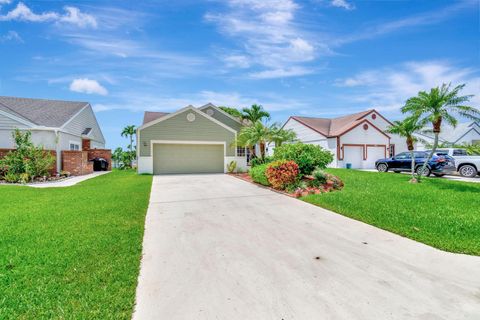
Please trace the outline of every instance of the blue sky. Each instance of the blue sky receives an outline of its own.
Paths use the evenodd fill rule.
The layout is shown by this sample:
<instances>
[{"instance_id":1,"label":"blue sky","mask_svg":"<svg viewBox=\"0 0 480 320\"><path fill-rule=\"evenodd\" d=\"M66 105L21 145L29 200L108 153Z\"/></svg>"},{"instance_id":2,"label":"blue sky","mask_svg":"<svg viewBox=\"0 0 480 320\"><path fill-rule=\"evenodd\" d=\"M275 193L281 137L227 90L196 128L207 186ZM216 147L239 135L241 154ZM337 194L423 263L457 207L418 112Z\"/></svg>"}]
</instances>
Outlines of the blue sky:
<instances>
[{"instance_id":1,"label":"blue sky","mask_svg":"<svg viewBox=\"0 0 480 320\"><path fill-rule=\"evenodd\" d=\"M330 117L375 108L391 119L400 118L399 108L407 98L442 82L467 83L465 93L480 95L480 56L479 1L427 1L294 0L154 1L32 1L0 0L0 95L88 101L94 107L110 148L127 145L127 141L119 136L122 127L129 124L140 125L145 110L174 111L189 104L199 106L208 102L242 108L258 102L273 114L272 121L283 122L291 115ZM477 95L471 102L480 108L480 99Z\"/></svg>"}]
</instances>

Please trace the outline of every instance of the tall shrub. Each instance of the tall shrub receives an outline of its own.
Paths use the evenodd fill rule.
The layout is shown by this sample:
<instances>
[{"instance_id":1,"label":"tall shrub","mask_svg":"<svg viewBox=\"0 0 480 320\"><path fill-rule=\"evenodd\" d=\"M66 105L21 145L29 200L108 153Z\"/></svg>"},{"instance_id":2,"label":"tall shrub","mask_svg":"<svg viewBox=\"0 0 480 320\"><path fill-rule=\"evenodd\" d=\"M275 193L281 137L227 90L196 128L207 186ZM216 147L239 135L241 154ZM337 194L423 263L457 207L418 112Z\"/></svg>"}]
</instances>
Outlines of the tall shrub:
<instances>
[{"instance_id":1,"label":"tall shrub","mask_svg":"<svg viewBox=\"0 0 480 320\"><path fill-rule=\"evenodd\" d=\"M296 182L298 178L299 172L299 168L297 164L293 161L282 160L278 160L271 163L267 166L265 174L269 182L273 188L283 190L288 186Z\"/></svg>"},{"instance_id":2,"label":"tall shrub","mask_svg":"<svg viewBox=\"0 0 480 320\"><path fill-rule=\"evenodd\" d=\"M305 175L310 175L315 168L325 169L329 163L333 162L333 154L317 145L298 143L294 143L292 144L284 144L275 148L273 158L276 160L291 160L298 164L300 174Z\"/></svg>"},{"instance_id":3,"label":"tall shrub","mask_svg":"<svg viewBox=\"0 0 480 320\"><path fill-rule=\"evenodd\" d=\"M31 132L27 131L23 133L17 129L12 133L15 144L15 150L9 152L4 158L0 160L0 170L9 181L14 182L20 181L25 182L29 180L32 180L37 177L47 176L54 163L55 159L49 152L40 147L35 146L31 141Z\"/></svg>"}]
</instances>

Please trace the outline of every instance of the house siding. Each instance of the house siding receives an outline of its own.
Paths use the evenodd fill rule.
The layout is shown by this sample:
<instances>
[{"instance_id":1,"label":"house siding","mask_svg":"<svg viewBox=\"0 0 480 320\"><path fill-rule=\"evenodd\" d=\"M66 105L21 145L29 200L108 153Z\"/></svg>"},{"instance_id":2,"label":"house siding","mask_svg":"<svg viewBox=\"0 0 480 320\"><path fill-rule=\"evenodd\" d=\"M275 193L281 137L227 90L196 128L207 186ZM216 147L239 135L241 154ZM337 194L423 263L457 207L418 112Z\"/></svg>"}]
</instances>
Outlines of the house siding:
<instances>
[{"instance_id":1,"label":"house siding","mask_svg":"<svg viewBox=\"0 0 480 320\"><path fill-rule=\"evenodd\" d=\"M17 128L26 128L29 127L20 122L10 118L2 114L0 114L0 129L9 129L11 130Z\"/></svg>"},{"instance_id":2,"label":"house siding","mask_svg":"<svg viewBox=\"0 0 480 320\"><path fill-rule=\"evenodd\" d=\"M212 117L226 125L235 130L238 132L241 130L242 126L242 124L241 124L215 109L215 108L210 107L202 110L201 111L206 113L207 114L208 114L208 110L210 110L214 113L210 116Z\"/></svg>"},{"instance_id":3,"label":"house siding","mask_svg":"<svg viewBox=\"0 0 480 320\"><path fill-rule=\"evenodd\" d=\"M87 128L92 128L92 131L89 136L91 137L92 141L95 141L97 145L101 148L103 148L105 144L105 140L98 124L94 113L91 106L87 106L78 114L72 118L70 122L65 125L63 129L68 132L75 135L81 136L82 132Z\"/></svg>"},{"instance_id":4,"label":"house siding","mask_svg":"<svg viewBox=\"0 0 480 320\"><path fill-rule=\"evenodd\" d=\"M168 119L139 130L138 142L139 148L139 153L141 157L151 157L151 140L158 140L196 141L226 141L226 156L235 156L235 149L233 145L235 141L235 133L210 120L198 113L192 110L187 110ZM195 113L195 119L192 123L187 120L187 113Z\"/></svg>"}]
</instances>

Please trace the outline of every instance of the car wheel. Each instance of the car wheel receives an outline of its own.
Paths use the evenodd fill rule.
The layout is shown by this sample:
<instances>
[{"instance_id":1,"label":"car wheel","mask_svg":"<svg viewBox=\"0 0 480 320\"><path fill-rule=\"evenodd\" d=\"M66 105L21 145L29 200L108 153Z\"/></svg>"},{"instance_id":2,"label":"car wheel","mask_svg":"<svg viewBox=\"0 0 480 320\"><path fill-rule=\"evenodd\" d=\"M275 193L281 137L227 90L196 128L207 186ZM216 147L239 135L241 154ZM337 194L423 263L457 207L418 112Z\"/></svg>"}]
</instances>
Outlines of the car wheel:
<instances>
[{"instance_id":1,"label":"car wheel","mask_svg":"<svg viewBox=\"0 0 480 320\"><path fill-rule=\"evenodd\" d=\"M385 163L381 163L377 165L377 170L380 172L386 172L388 171L388 167Z\"/></svg>"},{"instance_id":2,"label":"car wheel","mask_svg":"<svg viewBox=\"0 0 480 320\"><path fill-rule=\"evenodd\" d=\"M445 176L445 174L433 174L437 177L441 177Z\"/></svg>"},{"instance_id":3,"label":"car wheel","mask_svg":"<svg viewBox=\"0 0 480 320\"><path fill-rule=\"evenodd\" d=\"M427 166L423 172L422 171L423 166L418 166L416 169L417 176L418 175L422 174L421 175L426 177L430 176L431 172L431 171Z\"/></svg>"},{"instance_id":4,"label":"car wheel","mask_svg":"<svg viewBox=\"0 0 480 320\"><path fill-rule=\"evenodd\" d=\"M464 165L460 167L459 171L460 175L464 176L465 177L475 177L477 174L478 173L476 168L474 166L470 165Z\"/></svg>"}]
</instances>

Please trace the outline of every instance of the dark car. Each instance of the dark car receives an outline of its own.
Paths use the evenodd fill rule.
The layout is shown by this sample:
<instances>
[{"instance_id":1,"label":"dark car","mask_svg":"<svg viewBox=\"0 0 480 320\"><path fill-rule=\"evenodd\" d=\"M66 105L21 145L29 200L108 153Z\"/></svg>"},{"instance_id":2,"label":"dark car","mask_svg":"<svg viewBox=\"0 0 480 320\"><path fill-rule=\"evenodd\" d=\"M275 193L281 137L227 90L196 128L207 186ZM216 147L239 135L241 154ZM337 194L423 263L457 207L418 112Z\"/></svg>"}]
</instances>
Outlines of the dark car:
<instances>
[{"instance_id":1,"label":"dark car","mask_svg":"<svg viewBox=\"0 0 480 320\"><path fill-rule=\"evenodd\" d=\"M380 159L375 162L375 166L379 172L386 172L390 170L398 173L404 171L411 172L411 164L412 160L410 152L404 152L398 154L393 157L384 159ZM454 158L444 154L434 154L428 163L423 175L428 176L433 173L436 176L442 176L456 171ZM419 173L428 156L428 153L423 151L414 151L415 161L415 170L417 174Z\"/></svg>"}]
</instances>

